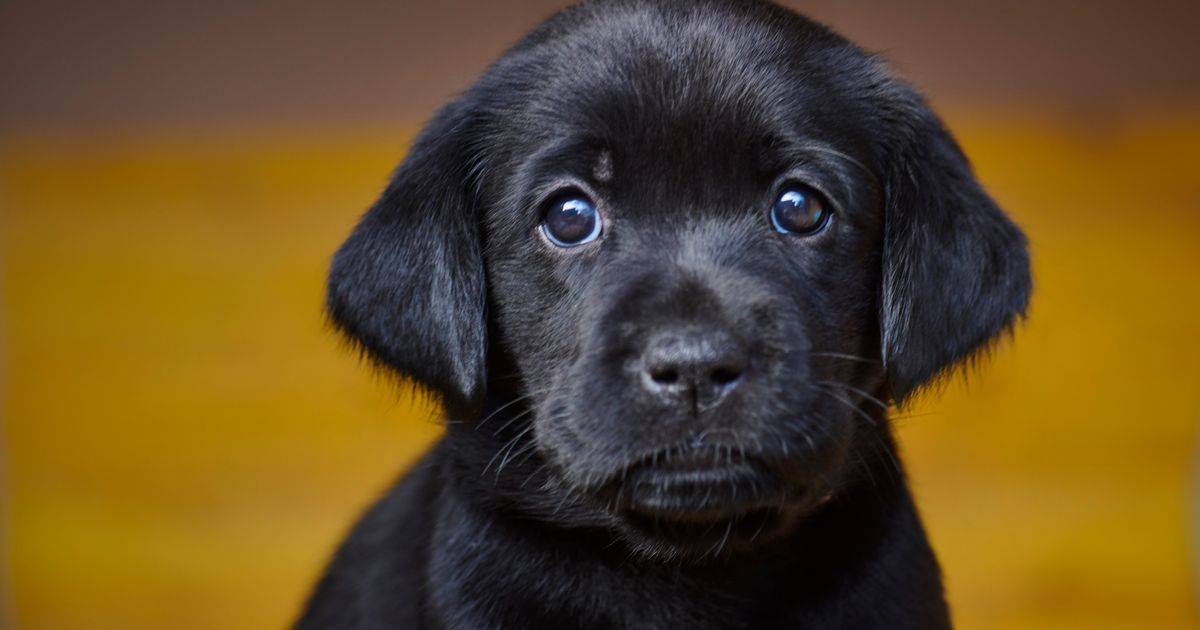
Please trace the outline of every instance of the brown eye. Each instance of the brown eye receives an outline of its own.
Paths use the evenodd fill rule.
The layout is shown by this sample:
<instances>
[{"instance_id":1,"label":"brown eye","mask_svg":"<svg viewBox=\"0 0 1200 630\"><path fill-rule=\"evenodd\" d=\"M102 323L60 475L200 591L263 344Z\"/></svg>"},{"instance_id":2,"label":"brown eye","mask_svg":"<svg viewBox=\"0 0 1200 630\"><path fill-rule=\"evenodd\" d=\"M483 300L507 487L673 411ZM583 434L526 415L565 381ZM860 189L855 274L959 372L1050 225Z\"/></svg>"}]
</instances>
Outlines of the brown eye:
<instances>
[{"instance_id":1,"label":"brown eye","mask_svg":"<svg viewBox=\"0 0 1200 630\"><path fill-rule=\"evenodd\" d=\"M829 222L830 212L818 193L808 188L793 186L782 191L773 203L770 212L770 218L773 226L779 233L799 235L812 235L822 230Z\"/></svg>"},{"instance_id":2,"label":"brown eye","mask_svg":"<svg viewBox=\"0 0 1200 630\"><path fill-rule=\"evenodd\" d=\"M573 247L593 241L600 235L602 227L601 216L593 203L587 197L577 194L560 197L550 204L543 218L541 228L548 240L560 247Z\"/></svg>"}]
</instances>

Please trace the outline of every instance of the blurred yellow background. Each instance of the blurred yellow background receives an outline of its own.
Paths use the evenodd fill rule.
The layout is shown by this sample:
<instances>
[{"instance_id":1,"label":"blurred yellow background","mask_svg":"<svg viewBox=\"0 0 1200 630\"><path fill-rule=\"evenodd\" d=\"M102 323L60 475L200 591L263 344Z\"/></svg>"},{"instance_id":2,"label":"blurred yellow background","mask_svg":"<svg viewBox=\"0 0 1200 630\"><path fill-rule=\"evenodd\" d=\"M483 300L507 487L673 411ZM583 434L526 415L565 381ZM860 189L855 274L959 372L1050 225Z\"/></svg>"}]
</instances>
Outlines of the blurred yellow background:
<instances>
[{"instance_id":1,"label":"blurred yellow background","mask_svg":"<svg viewBox=\"0 0 1200 630\"><path fill-rule=\"evenodd\" d=\"M440 11L482 7L466 22L485 36L469 51L427 62L405 55L412 40L439 53L452 47L427 35L355 52L346 42L390 12L403 14L399 31L449 33L456 24L436 9L367 3L325 27L316 8L290 16L316 37L312 42L281 26L274 47L231 46L282 17L258 5L225 32L226 7L172 21L170 10L126 0L116 16L79 6L53 34L50 9L0 9L0 68L17 89L6 98L0 149L0 194L3 510L0 627L28 629L279 628L291 621L326 558L353 519L438 433L437 413L371 373L322 326L322 279L330 255L380 188L428 111L556 3L547 0L498 9L457 1ZM1108 67L1121 80L1099 76L1096 58L1075 58L1112 25L1077 21L1075 35L1047 65L1074 73L1055 83L1018 57L1005 89L971 77L972 59L990 68L1009 50L1054 46L1054 20L1028 31L932 2L913 3L916 19L817 2L807 8L872 48L886 48L930 88L989 190L1029 233L1037 288L1028 323L983 366L896 416L905 461L946 575L950 602L961 629L1197 628L1193 571L1196 432L1200 403L1200 112L1200 82L1194 73L1172 73L1174 35L1183 3L1163 3L1148 44L1124 55L1135 67ZM85 80L51 49L91 25L143 38L110 37L81 67L110 74ZM951 38L946 62L927 56L930 29L989 22L994 28L977 51ZM396 76L348 75L371 85L356 87L336 70L367 61L396 67ZM154 60L154 46L185 46L215 54ZM298 53L313 75L267 71ZM325 84L349 89L297 107L295 94L316 95ZM171 62L196 74L188 82L165 84ZM1058 2L1051 18L1083 5Z\"/></svg>"}]
</instances>

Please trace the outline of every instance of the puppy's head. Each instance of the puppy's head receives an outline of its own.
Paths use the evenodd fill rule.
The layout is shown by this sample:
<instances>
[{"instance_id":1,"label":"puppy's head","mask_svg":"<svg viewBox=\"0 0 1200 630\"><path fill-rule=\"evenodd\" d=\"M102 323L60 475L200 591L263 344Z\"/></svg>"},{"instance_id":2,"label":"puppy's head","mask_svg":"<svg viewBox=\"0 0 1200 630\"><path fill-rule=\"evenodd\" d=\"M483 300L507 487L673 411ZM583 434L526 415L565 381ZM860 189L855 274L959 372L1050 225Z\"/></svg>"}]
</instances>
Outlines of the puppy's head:
<instances>
[{"instance_id":1,"label":"puppy's head","mask_svg":"<svg viewBox=\"0 0 1200 630\"><path fill-rule=\"evenodd\" d=\"M754 2L592 2L556 15L505 55L471 90L442 110L420 135L388 187L334 258L327 305L334 321L377 360L438 393L452 415L479 417L486 398L525 409L505 423L508 450L539 460L539 481L525 492L551 494L587 523L613 529L641 552L678 557L752 546L785 529L840 487L869 450L888 447L881 406L900 401L979 350L1023 313L1031 286L1024 237L981 189L957 145L914 90L888 75L879 62L827 30L776 6Z\"/></svg>"}]
</instances>

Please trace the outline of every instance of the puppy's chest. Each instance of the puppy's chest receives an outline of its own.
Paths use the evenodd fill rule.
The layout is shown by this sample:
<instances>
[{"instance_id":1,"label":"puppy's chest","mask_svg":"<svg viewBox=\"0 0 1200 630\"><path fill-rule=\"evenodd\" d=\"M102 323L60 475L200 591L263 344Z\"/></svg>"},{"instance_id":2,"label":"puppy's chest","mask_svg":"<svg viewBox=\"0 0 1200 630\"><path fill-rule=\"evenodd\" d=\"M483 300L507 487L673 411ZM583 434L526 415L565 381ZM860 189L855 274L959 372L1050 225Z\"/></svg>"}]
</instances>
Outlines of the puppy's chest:
<instances>
[{"instance_id":1,"label":"puppy's chest","mask_svg":"<svg viewBox=\"0 0 1200 630\"><path fill-rule=\"evenodd\" d=\"M431 555L432 571L457 578L434 583L431 602L447 628L539 628L603 630L631 629L664 630L719 630L818 629L843 627L825 615L805 610L787 584L761 584L731 589L678 573L647 572L629 565L613 565L567 552L536 551L519 542L443 540Z\"/></svg>"}]
</instances>

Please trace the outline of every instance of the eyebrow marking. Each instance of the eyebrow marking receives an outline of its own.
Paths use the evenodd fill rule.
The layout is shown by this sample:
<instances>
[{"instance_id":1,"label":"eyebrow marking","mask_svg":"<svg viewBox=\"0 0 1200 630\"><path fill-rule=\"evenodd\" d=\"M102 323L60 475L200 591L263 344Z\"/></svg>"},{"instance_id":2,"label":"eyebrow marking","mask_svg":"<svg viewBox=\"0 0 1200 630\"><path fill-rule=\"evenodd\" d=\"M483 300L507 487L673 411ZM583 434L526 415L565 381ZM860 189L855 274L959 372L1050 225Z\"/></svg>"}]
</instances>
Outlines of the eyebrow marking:
<instances>
[{"instance_id":1,"label":"eyebrow marking","mask_svg":"<svg viewBox=\"0 0 1200 630\"><path fill-rule=\"evenodd\" d=\"M609 183L613 176L613 172L612 155L610 150L604 149L599 155L593 169L593 175L596 180L601 183Z\"/></svg>"},{"instance_id":2,"label":"eyebrow marking","mask_svg":"<svg viewBox=\"0 0 1200 630\"><path fill-rule=\"evenodd\" d=\"M876 175L864 163L842 151L823 143L811 141L795 145L797 149L814 153L822 153L839 159L858 168L877 184L879 183Z\"/></svg>"}]
</instances>

